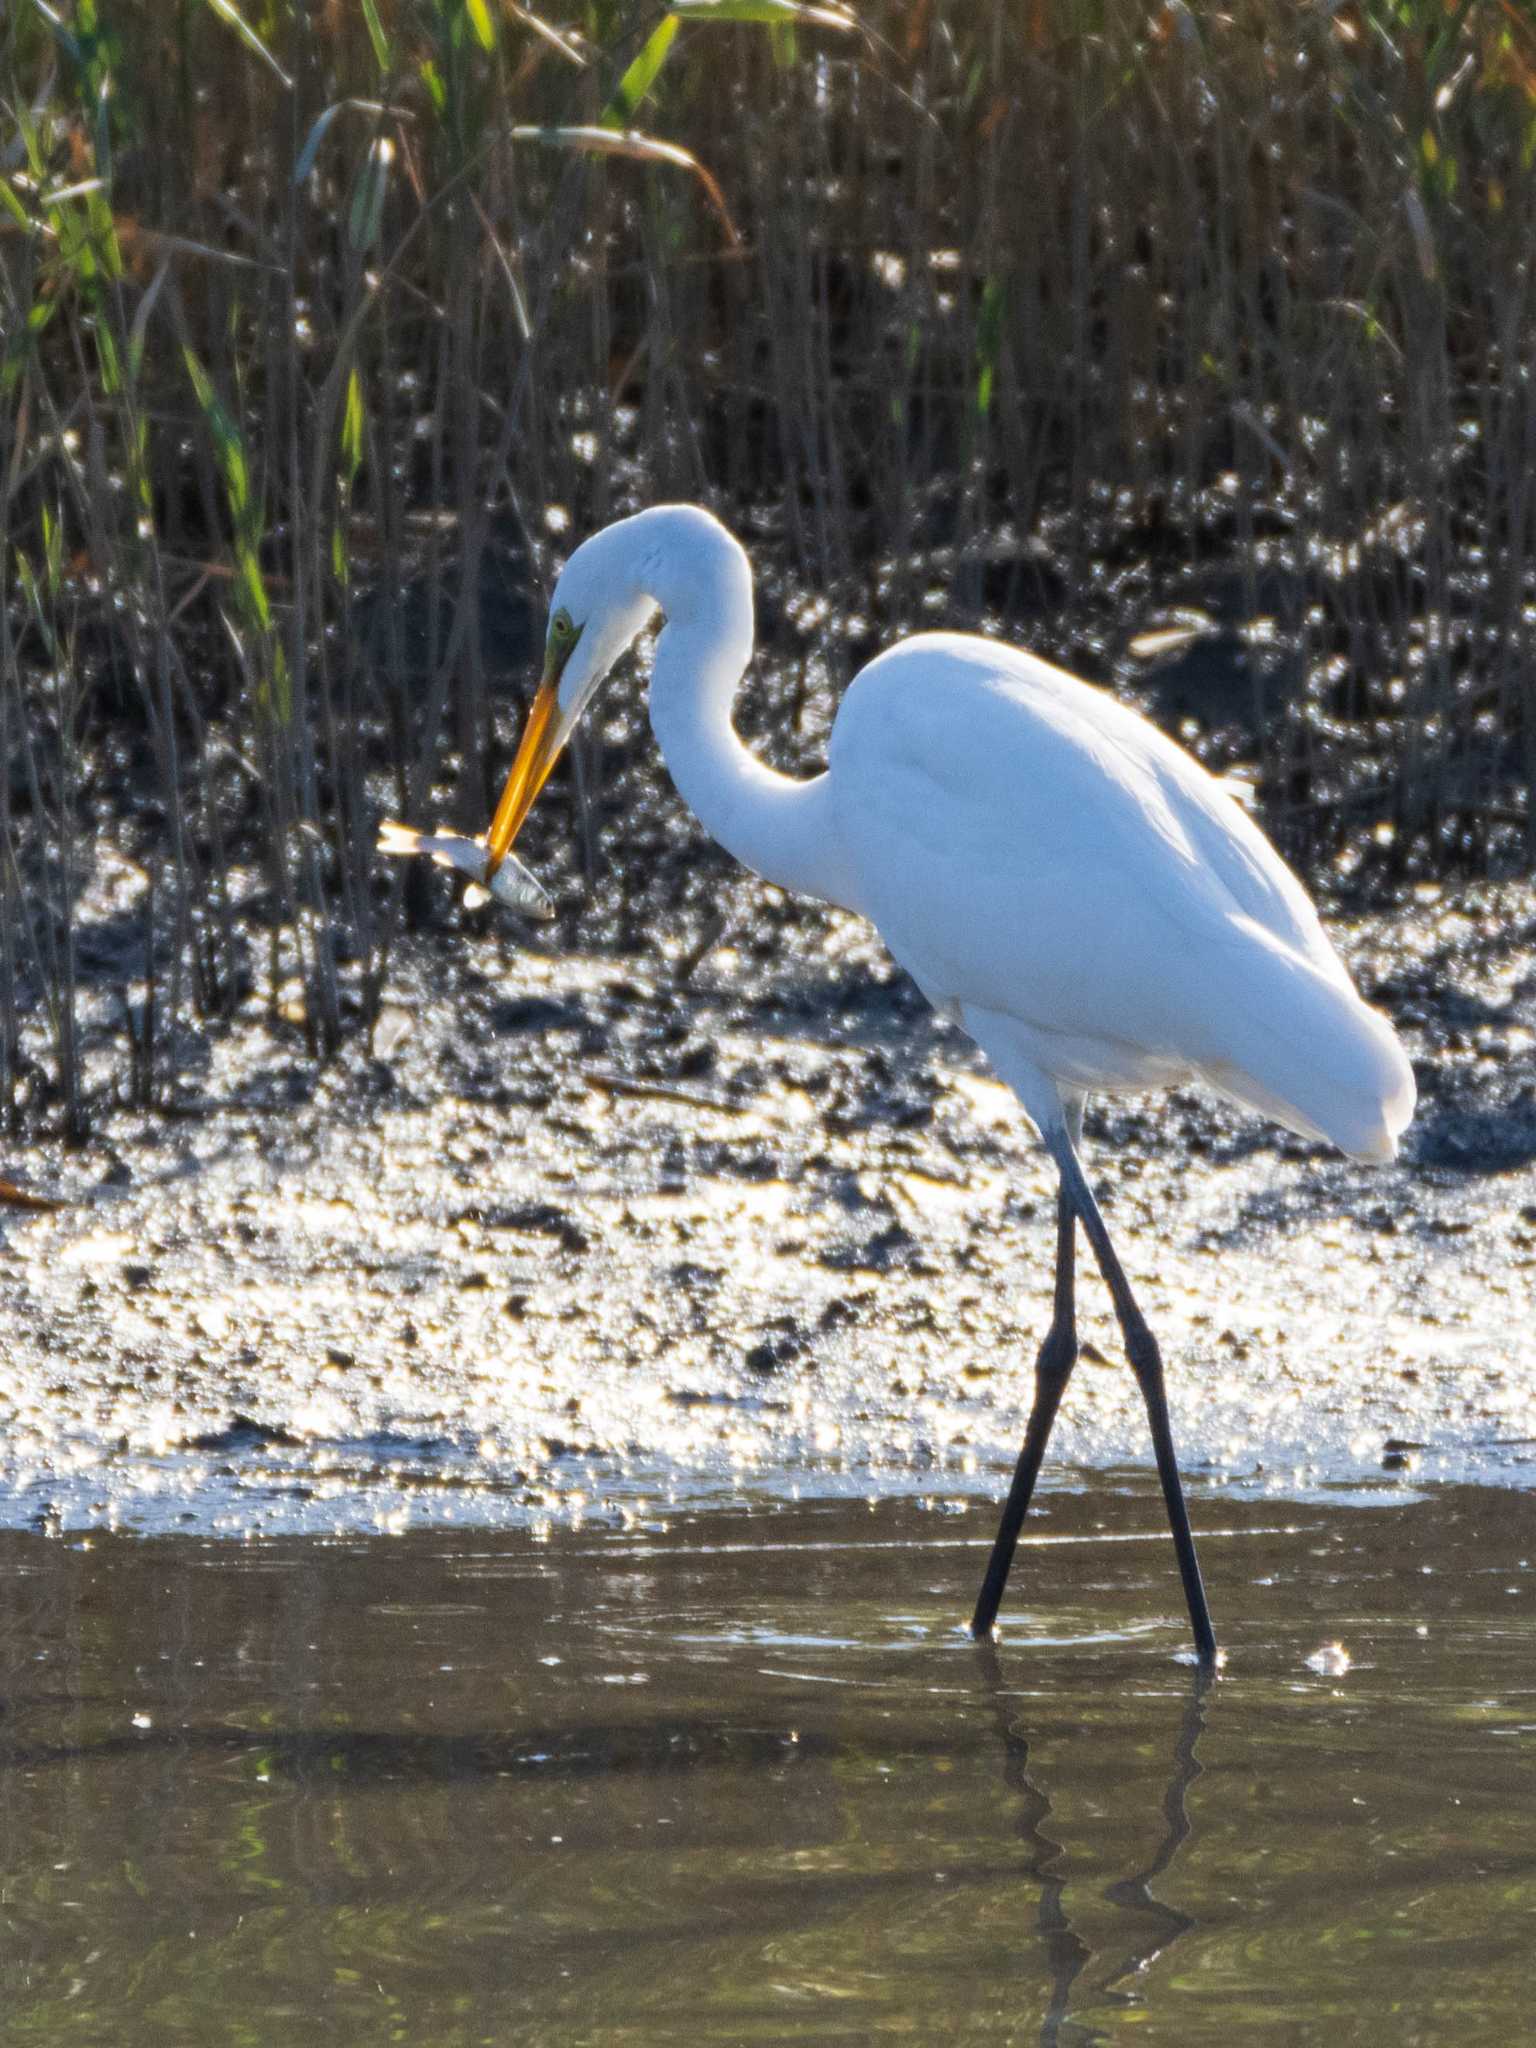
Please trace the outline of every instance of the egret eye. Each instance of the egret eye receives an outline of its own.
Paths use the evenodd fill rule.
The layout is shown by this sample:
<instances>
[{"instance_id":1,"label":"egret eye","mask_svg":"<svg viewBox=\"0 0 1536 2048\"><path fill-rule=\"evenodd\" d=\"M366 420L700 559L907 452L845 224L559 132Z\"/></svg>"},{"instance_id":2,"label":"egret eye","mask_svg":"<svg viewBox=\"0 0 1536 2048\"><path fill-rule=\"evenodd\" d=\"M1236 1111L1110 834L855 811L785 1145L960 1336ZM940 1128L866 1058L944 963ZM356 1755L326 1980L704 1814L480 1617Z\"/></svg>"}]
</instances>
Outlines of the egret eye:
<instances>
[{"instance_id":1,"label":"egret eye","mask_svg":"<svg viewBox=\"0 0 1536 2048\"><path fill-rule=\"evenodd\" d=\"M582 628L573 621L568 611L562 607L550 619L547 638L545 668L547 678L553 682L560 677L581 635Z\"/></svg>"}]
</instances>

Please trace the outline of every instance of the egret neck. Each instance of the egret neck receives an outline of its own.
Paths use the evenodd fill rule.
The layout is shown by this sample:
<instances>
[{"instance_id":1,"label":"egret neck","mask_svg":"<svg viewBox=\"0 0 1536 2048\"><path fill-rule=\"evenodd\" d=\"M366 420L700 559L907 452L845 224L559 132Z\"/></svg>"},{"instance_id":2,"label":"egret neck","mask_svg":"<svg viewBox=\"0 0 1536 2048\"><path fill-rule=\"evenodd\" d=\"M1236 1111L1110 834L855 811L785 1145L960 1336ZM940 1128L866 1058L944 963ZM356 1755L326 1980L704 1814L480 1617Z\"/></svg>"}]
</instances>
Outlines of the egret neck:
<instances>
[{"instance_id":1,"label":"egret neck","mask_svg":"<svg viewBox=\"0 0 1536 2048\"><path fill-rule=\"evenodd\" d=\"M854 908L853 891L834 821L827 775L802 780L779 773L754 755L735 731L731 707L753 649L754 624L750 566L741 548L720 530L706 536L690 525L688 532L664 536L645 561L643 584L666 618L656 646L649 692L652 727L676 787L709 833L743 864L779 887Z\"/></svg>"}]
</instances>

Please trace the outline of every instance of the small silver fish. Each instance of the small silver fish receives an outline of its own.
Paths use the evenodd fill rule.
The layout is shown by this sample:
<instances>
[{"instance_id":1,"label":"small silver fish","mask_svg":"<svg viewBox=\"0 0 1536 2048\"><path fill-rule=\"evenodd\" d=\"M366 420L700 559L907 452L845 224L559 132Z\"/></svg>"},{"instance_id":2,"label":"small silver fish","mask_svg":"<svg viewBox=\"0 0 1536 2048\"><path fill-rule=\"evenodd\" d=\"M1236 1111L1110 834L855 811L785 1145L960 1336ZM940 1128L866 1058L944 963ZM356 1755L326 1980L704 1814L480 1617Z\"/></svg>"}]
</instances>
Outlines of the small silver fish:
<instances>
[{"instance_id":1,"label":"small silver fish","mask_svg":"<svg viewBox=\"0 0 1536 2048\"><path fill-rule=\"evenodd\" d=\"M446 832L425 833L395 821L384 821L380 827L378 851L391 855L425 854L440 866L456 869L471 878L463 898L466 907L475 908L491 898L531 919L546 920L555 915L554 901L530 871L511 854L505 856L488 882L485 877L489 851L484 836L473 838Z\"/></svg>"}]
</instances>

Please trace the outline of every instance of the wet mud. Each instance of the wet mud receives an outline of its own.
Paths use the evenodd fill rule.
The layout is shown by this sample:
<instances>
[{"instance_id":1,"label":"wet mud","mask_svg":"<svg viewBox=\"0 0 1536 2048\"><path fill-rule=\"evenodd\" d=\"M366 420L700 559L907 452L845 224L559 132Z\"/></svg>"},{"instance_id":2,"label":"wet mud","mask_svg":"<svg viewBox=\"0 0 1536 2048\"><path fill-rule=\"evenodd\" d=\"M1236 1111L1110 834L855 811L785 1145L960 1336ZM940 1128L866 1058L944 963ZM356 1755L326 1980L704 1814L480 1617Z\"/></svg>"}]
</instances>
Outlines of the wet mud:
<instances>
[{"instance_id":1,"label":"wet mud","mask_svg":"<svg viewBox=\"0 0 1536 2048\"><path fill-rule=\"evenodd\" d=\"M175 1095L153 1113L117 1107L80 1148L15 1144L2 1161L9 1179L63 1206L0 1210L0 1516L14 1524L293 1530L626 1516L648 1503L762 1492L994 1494L1016 1451L1049 1297L1052 1185L1047 1161L968 1041L934 1016L857 920L795 910L750 877L734 874L714 894L711 949L661 929L648 951L582 950L579 914L552 939L481 917L398 941L378 1025L322 1064L306 1051L302 1016L258 1002L183 1053ZM1363 989L1397 1019L1418 1071L1422 1107L1396 1166L1363 1168L1191 1095L1095 1104L1087 1149L1111 1228L1166 1352L1180 1448L1193 1485L1283 1491L1389 1476L1525 1482L1536 1473L1536 1345L1529 1302L1536 1257L1536 902L1524 887L1423 888L1393 909L1332 916ZM1085 1293L1086 1346L1047 1469L1146 1462L1145 1422L1103 1298Z\"/></svg>"}]
</instances>

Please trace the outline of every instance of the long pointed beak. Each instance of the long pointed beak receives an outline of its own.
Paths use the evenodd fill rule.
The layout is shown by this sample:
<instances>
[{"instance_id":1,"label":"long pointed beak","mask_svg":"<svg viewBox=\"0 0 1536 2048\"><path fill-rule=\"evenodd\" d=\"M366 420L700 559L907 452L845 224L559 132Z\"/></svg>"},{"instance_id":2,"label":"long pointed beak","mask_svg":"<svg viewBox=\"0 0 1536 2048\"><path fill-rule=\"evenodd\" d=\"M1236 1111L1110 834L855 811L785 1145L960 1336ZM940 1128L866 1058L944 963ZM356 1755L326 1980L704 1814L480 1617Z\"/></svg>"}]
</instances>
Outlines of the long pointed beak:
<instances>
[{"instance_id":1,"label":"long pointed beak","mask_svg":"<svg viewBox=\"0 0 1536 2048\"><path fill-rule=\"evenodd\" d=\"M487 835L488 856L485 879L488 883L505 858L563 746L565 737L558 714L555 683L547 678L540 683L531 707L522 738Z\"/></svg>"}]
</instances>

